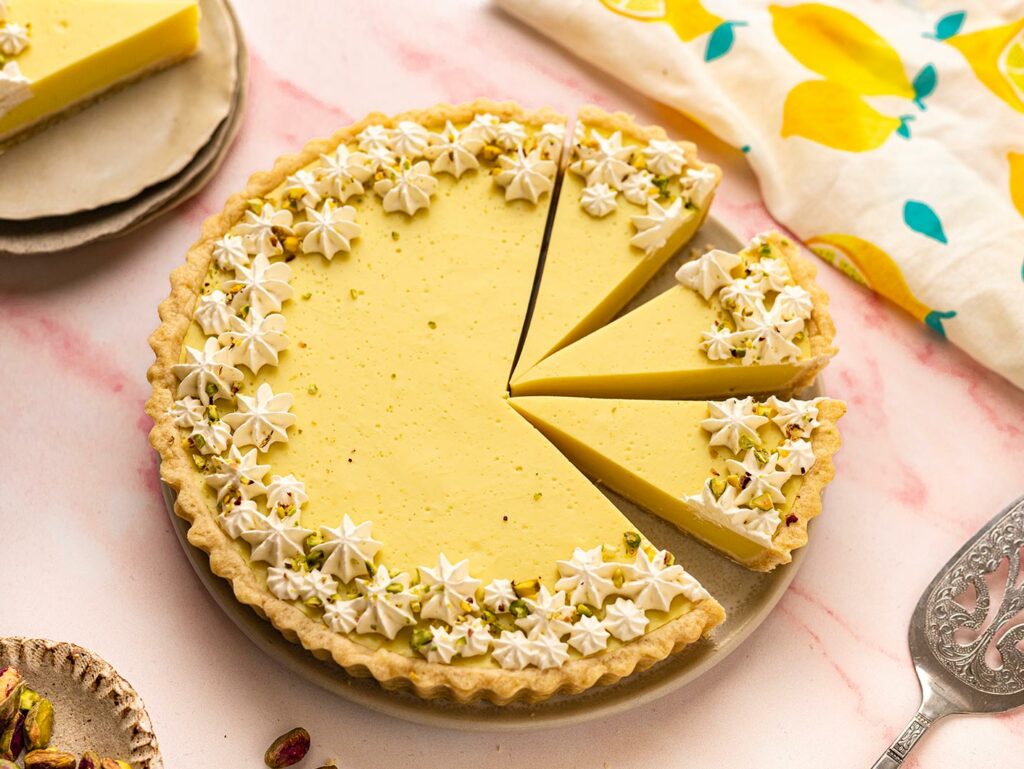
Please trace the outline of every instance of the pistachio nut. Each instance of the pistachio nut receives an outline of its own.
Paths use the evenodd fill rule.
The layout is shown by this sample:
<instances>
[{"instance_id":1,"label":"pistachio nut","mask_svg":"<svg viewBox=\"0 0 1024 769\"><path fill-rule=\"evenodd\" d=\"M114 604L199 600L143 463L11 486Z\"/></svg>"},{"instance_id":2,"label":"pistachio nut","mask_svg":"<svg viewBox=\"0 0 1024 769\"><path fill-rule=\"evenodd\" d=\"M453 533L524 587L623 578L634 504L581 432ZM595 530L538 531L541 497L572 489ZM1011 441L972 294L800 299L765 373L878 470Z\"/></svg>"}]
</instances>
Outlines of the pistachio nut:
<instances>
[{"instance_id":1,"label":"pistachio nut","mask_svg":"<svg viewBox=\"0 0 1024 769\"><path fill-rule=\"evenodd\" d=\"M4 759L0 759L0 769L19 769L17 765L12 761Z\"/></svg>"},{"instance_id":2,"label":"pistachio nut","mask_svg":"<svg viewBox=\"0 0 1024 769\"><path fill-rule=\"evenodd\" d=\"M31 751L46 748L49 744L52 734L54 714L52 703L47 699L40 697L26 714L23 728L25 749Z\"/></svg>"},{"instance_id":3,"label":"pistachio nut","mask_svg":"<svg viewBox=\"0 0 1024 769\"><path fill-rule=\"evenodd\" d=\"M295 728L278 737L267 750L264 757L265 765L270 769L281 769L295 764L303 759L309 750L311 741L309 733L304 728Z\"/></svg>"},{"instance_id":4,"label":"pistachio nut","mask_svg":"<svg viewBox=\"0 0 1024 769\"><path fill-rule=\"evenodd\" d=\"M48 749L43 749L30 752L25 757L24 763L25 769L76 769L76 759L74 755L63 751Z\"/></svg>"},{"instance_id":5,"label":"pistachio nut","mask_svg":"<svg viewBox=\"0 0 1024 769\"><path fill-rule=\"evenodd\" d=\"M101 760L99 755L93 751L83 752L76 769L100 769L101 764Z\"/></svg>"},{"instance_id":6,"label":"pistachio nut","mask_svg":"<svg viewBox=\"0 0 1024 769\"><path fill-rule=\"evenodd\" d=\"M106 757L102 759L99 765L99 769L131 769L131 765L122 760Z\"/></svg>"},{"instance_id":7,"label":"pistachio nut","mask_svg":"<svg viewBox=\"0 0 1024 769\"><path fill-rule=\"evenodd\" d=\"M20 698L20 710L27 713L31 708L40 698L39 694L26 686L22 690Z\"/></svg>"},{"instance_id":8,"label":"pistachio nut","mask_svg":"<svg viewBox=\"0 0 1024 769\"><path fill-rule=\"evenodd\" d=\"M24 737L23 726L25 718L25 714L18 710L14 718L9 722L7 726L0 735L0 758L11 760L16 760L22 752L24 743Z\"/></svg>"}]
</instances>

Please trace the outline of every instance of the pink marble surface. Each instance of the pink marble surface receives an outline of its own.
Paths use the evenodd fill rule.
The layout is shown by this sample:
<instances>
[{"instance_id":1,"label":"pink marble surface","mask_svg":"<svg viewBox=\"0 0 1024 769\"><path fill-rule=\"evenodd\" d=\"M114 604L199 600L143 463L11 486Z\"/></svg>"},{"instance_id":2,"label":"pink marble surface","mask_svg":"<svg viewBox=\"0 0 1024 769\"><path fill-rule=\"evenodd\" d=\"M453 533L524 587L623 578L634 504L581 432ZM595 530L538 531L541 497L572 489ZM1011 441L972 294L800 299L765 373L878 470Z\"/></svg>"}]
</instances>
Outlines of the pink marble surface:
<instances>
[{"instance_id":1,"label":"pink marble surface","mask_svg":"<svg viewBox=\"0 0 1024 769\"><path fill-rule=\"evenodd\" d=\"M905 642L907 621L922 588L951 553L983 522L1023 491L1024 394L982 369L924 328L825 267L820 278L831 294L841 350L826 376L830 393L850 402L836 478L804 568L772 617L730 658L690 687L610 721L522 736L458 733L407 724L335 699L274 665L245 640L205 593L180 549L162 506L144 406L151 353L145 340L157 322L155 308L201 223L253 170L372 109L388 111L484 95L571 110L584 101L637 113L702 143L703 154L723 166L727 178L714 213L746 236L772 224L740 155L563 54L482 3L304 2L311 25L298 29L293 3L247 0L239 9L252 51L252 94L246 124L226 165L207 190L183 209L123 240L49 258L0 261L0 560L8 577L0 604L0 633L66 639L91 647L113 663L143 693L171 768L259 766L262 750L274 735L299 723L313 732L318 748L308 763L334 756L341 766L471 766L514 767L869 766L913 712L919 697ZM1006 716L949 719L925 738L907 766L929 768L998 765L1024 743L1024 712Z\"/></svg>"}]
</instances>

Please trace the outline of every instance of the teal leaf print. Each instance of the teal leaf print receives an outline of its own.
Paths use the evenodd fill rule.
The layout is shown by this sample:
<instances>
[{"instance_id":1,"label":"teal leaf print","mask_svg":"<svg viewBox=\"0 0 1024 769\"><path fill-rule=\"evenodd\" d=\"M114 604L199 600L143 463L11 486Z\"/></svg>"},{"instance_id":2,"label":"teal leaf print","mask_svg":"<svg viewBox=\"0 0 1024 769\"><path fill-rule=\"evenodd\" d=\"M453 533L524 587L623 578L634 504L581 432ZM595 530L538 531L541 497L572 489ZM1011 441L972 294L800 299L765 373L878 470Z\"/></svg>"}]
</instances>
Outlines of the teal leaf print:
<instances>
[{"instance_id":1,"label":"teal leaf print","mask_svg":"<svg viewBox=\"0 0 1024 769\"><path fill-rule=\"evenodd\" d=\"M966 16L966 12L955 12L946 15L939 19L936 25L933 33L926 33L924 37L929 37L941 41L946 40L952 37L958 33L963 25Z\"/></svg>"},{"instance_id":2,"label":"teal leaf print","mask_svg":"<svg viewBox=\"0 0 1024 769\"><path fill-rule=\"evenodd\" d=\"M937 73L934 65L928 64L921 70L915 78L912 85L915 93L914 102L923 112L926 108L923 100L934 92L937 82Z\"/></svg>"},{"instance_id":3,"label":"teal leaf print","mask_svg":"<svg viewBox=\"0 0 1024 769\"><path fill-rule=\"evenodd\" d=\"M909 200L905 203L903 214L905 224L912 230L932 239L944 244L948 243L940 218L928 204L919 201Z\"/></svg>"},{"instance_id":4,"label":"teal leaf print","mask_svg":"<svg viewBox=\"0 0 1024 769\"><path fill-rule=\"evenodd\" d=\"M735 41L734 28L746 26L747 22L739 21L724 21L713 30L708 40L704 57L705 62L710 62L723 56L730 51Z\"/></svg>"},{"instance_id":5,"label":"teal leaf print","mask_svg":"<svg viewBox=\"0 0 1024 769\"><path fill-rule=\"evenodd\" d=\"M916 118L912 115L904 115L900 117L900 126L896 129L896 133L905 139L911 139L910 123Z\"/></svg>"},{"instance_id":6,"label":"teal leaf print","mask_svg":"<svg viewBox=\"0 0 1024 769\"><path fill-rule=\"evenodd\" d=\"M952 319L958 314L954 311L936 311L932 310L925 318L925 323L943 337L947 336L943 324L943 320Z\"/></svg>"}]
</instances>

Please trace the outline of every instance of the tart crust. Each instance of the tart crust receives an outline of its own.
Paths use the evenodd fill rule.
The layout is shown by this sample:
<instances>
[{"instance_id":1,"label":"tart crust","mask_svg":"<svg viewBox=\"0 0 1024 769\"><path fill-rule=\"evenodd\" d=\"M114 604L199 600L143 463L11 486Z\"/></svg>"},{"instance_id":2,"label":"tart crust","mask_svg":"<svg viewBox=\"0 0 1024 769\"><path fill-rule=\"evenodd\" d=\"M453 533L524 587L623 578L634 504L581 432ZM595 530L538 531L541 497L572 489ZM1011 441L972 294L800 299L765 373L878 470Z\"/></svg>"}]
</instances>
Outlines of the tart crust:
<instances>
[{"instance_id":1,"label":"tart crust","mask_svg":"<svg viewBox=\"0 0 1024 769\"><path fill-rule=\"evenodd\" d=\"M609 684L652 665L701 638L726 618L723 608L712 598L701 600L687 613L631 642L589 658L574 659L557 669L510 671L504 669L447 665L407 656L384 649L373 649L334 632L292 605L269 594L218 523L203 496L201 485L168 410L174 401L177 382L173 374L201 287L212 260L213 241L225 234L242 217L248 199L263 196L280 186L289 175L317 160L320 155L353 138L369 124L393 126L400 120L412 120L427 125L469 121L477 112L489 112L505 119L527 123L562 122L563 116L551 110L525 110L513 102L500 103L482 99L462 105L442 105L389 117L376 112L324 139L311 141L297 154L280 157L271 171L252 174L245 190L229 198L223 210L204 221L200 237L188 252L185 263L171 274L171 293L159 306L161 324L148 340L157 358L147 374L153 390L145 409L155 422L149 440L161 457L161 477L176 493L174 512L189 523L188 542L209 554L212 573L231 582L236 599L267 620L290 641L298 643L322 660L330 659L356 677L374 676L386 689L409 689L424 699L450 697L461 703L483 698L500 705L516 700L537 702L558 693L575 694L597 684Z\"/></svg>"},{"instance_id":2,"label":"tart crust","mask_svg":"<svg viewBox=\"0 0 1024 769\"><path fill-rule=\"evenodd\" d=\"M808 540L807 528L809 521L822 512L822 493L835 474L832 457L840 447L842 441L836 424L846 411L843 402L827 398L819 404L819 426L814 429L812 440L815 457L815 464L802 478L801 486L787 515L797 519L788 525L784 519L772 540L773 550L767 551L759 560L744 564L752 570L768 572L780 565L792 562L792 550L805 546Z\"/></svg>"}]
</instances>

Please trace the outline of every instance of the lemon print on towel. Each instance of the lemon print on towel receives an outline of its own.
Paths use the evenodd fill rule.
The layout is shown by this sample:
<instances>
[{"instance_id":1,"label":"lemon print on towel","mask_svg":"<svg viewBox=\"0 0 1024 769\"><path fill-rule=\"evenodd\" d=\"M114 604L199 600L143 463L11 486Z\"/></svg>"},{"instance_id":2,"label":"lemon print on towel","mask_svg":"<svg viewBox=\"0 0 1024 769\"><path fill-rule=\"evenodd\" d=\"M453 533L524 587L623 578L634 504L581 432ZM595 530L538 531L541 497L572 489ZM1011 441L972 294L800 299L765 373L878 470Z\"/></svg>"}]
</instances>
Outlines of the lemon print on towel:
<instances>
[{"instance_id":1,"label":"lemon print on towel","mask_svg":"<svg viewBox=\"0 0 1024 769\"><path fill-rule=\"evenodd\" d=\"M1011 200L1019 213L1024 217L1024 152L1010 152L1008 155L1009 167L1010 189Z\"/></svg>"},{"instance_id":2,"label":"lemon print on towel","mask_svg":"<svg viewBox=\"0 0 1024 769\"><path fill-rule=\"evenodd\" d=\"M666 22L684 43L710 33L704 52L704 60L710 62L728 53L731 49L735 39L734 29L747 25L741 21L728 21L705 9L700 0L599 0L611 11L635 20L647 22Z\"/></svg>"},{"instance_id":3,"label":"lemon print on towel","mask_svg":"<svg viewBox=\"0 0 1024 769\"><path fill-rule=\"evenodd\" d=\"M775 34L781 45L800 63L823 78L799 83L788 94L784 105L782 137L799 136L835 149L850 152L863 152L878 148L894 133L909 139L912 114L890 115L876 109L866 97L902 97L924 111L926 99L935 89L938 77L933 66L926 65L913 80L908 78L904 64L896 50L871 28L855 16L831 6L815 3L791 6L770 6Z\"/></svg>"},{"instance_id":4,"label":"lemon print on towel","mask_svg":"<svg viewBox=\"0 0 1024 769\"><path fill-rule=\"evenodd\" d=\"M944 336L943 321L955 317L956 313L951 311L936 311L916 298L894 260L884 251L874 244L857 236L845 234L826 234L805 238L804 242L814 253L849 277L881 294Z\"/></svg>"},{"instance_id":5,"label":"lemon print on towel","mask_svg":"<svg viewBox=\"0 0 1024 769\"><path fill-rule=\"evenodd\" d=\"M1024 18L1003 25L960 34L959 29L963 23L965 14L961 13L943 17L936 26L935 38L943 41L959 50L971 67L979 81L1004 102L1017 111L1024 112Z\"/></svg>"}]
</instances>

